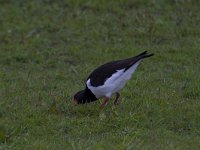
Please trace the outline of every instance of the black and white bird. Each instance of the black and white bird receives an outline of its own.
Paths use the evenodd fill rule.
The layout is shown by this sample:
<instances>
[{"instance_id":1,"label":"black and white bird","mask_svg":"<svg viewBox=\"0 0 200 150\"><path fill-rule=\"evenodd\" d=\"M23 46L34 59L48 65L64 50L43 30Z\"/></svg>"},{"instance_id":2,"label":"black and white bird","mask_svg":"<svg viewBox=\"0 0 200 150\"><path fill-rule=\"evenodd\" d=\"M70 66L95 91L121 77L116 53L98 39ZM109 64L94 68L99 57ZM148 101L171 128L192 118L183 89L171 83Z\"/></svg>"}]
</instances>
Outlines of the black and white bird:
<instances>
[{"instance_id":1,"label":"black and white bird","mask_svg":"<svg viewBox=\"0 0 200 150\"><path fill-rule=\"evenodd\" d=\"M143 59L146 58L153 56L155 54L148 54L146 50L140 54L136 56L126 59L109 62L100 66L91 73L87 79L85 89L76 93L74 96L74 98L73 102L75 105L79 104L83 104L93 102L101 98L105 98L101 106L102 109L108 102L112 95L112 94L116 94L116 98L114 102L115 105L117 105L119 101L120 93L119 95L120 90L124 87L127 82L132 76L138 66Z\"/></svg>"}]
</instances>

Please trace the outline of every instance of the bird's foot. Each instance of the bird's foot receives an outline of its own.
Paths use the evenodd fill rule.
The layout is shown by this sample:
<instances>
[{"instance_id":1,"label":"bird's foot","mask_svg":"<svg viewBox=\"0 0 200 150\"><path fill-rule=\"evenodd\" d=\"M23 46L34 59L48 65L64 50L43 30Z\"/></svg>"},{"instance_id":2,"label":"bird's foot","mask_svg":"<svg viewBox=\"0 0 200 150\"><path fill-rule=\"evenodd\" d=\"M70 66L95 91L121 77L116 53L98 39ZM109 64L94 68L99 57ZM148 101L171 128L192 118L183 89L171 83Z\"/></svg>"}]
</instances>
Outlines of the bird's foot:
<instances>
[{"instance_id":1,"label":"bird's foot","mask_svg":"<svg viewBox=\"0 0 200 150\"><path fill-rule=\"evenodd\" d=\"M109 98L105 98L103 102L100 107L100 111L101 110L108 104Z\"/></svg>"}]
</instances>

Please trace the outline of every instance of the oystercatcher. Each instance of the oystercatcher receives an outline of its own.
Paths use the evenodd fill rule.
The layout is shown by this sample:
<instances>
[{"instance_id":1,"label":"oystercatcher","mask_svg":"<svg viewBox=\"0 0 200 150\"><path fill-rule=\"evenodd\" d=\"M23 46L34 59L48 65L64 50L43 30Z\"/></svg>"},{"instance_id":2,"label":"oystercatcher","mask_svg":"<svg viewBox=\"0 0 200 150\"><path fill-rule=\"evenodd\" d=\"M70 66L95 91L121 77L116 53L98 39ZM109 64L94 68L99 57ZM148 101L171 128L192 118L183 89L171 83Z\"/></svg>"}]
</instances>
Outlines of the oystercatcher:
<instances>
[{"instance_id":1,"label":"oystercatcher","mask_svg":"<svg viewBox=\"0 0 200 150\"><path fill-rule=\"evenodd\" d=\"M119 95L120 90L124 87L127 82L131 77L141 61L142 59L150 57L154 55L155 54L148 54L146 50L140 54L136 56L126 59L109 62L100 66L91 73L87 79L85 89L78 92L74 95L74 99L73 102L75 105L79 104L83 104L93 102L99 99L100 98L104 98L104 100L101 106L102 109L106 105L114 92L116 94L116 98L114 102L115 105L117 105L119 101L120 93Z\"/></svg>"}]
</instances>

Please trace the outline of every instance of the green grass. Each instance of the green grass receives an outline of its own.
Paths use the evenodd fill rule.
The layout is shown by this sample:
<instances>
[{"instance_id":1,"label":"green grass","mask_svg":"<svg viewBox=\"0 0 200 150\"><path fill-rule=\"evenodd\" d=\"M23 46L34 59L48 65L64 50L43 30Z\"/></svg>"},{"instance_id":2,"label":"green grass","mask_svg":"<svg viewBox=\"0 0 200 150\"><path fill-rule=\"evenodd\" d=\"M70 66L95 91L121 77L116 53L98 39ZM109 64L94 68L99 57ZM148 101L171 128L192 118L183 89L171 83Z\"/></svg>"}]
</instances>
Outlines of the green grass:
<instances>
[{"instance_id":1,"label":"green grass","mask_svg":"<svg viewBox=\"0 0 200 150\"><path fill-rule=\"evenodd\" d=\"M32 0L28 1L22 0L0 0L0 149L88 149L196 149L200 148L200 60L200 2L193 0L112 0L97 0L91 1L79 0ZM113 98L104 110L99 111L100 101L93 103L76 107L71 106L73 94L84 87L84 83L89 73L95 68L101 64L111 60L121 59L135 55L145 50L155 53L154 57L144 60L130 81L121 93L121 103L117 108L113 108Z\"/></svg>"}]
</instances>

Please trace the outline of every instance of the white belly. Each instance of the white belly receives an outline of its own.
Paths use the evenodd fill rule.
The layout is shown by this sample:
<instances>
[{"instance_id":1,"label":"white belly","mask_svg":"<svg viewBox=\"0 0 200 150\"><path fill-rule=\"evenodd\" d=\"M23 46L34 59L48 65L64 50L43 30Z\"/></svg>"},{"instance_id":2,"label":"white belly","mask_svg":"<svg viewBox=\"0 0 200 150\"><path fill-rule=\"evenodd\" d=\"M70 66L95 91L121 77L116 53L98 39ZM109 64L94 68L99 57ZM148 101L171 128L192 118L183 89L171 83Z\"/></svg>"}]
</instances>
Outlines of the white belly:
<instances>
[{"instance_id":1,"label":"white belly","mask_svg":"<svg viewBox=\"0 0 200 150\"><path fill-rule=\"evenodd\" d=\"M99 86L97 87L93 87L90 82L90 79L87 80L87 86L97 98L106 97L110 98L114 92L115 93L118 92L124 87L128 80L130 80L131 77L138 66L140 61L139 61L127 70L124 73L124 69L119 70L115 73L108 79L105 81L104 85Z\"/></svg>"}]
</instances>

